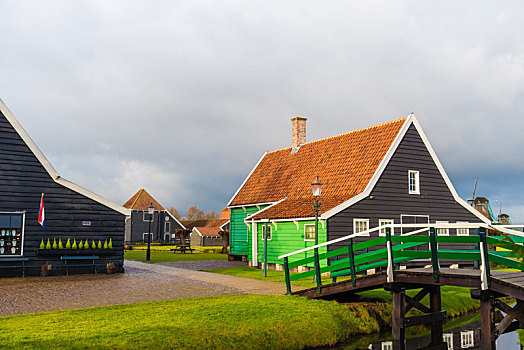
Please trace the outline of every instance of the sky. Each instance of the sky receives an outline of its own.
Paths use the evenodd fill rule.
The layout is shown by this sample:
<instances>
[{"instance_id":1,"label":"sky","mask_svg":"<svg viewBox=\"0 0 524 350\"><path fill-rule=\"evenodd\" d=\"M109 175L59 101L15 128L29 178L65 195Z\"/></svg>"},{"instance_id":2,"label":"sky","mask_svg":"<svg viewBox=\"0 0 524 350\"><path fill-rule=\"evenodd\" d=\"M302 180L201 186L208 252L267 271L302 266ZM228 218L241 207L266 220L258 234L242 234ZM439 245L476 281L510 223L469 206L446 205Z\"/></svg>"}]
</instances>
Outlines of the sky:
<instances>
[{"instance_id":1,"label":"sky","mask_svg":"<svg viewBox=\"0 0 524 350\"><path fill-rule=\"evenodd\" d=\"M524 44L524 3L519 1L227 1L66 1L0 1L0 97L62 176L121 205L139 189L144 187L165 207L175 206L182 213L193 204L206 211L223 209L264 152L291 146L291 116L307 116L307 137L309 141L406 116L413 111L462 199L471 198L476 176L478 180L477 195L489 197L494 210L510 214L514 223L524 223Z\"/></svg>"}]
</instances>

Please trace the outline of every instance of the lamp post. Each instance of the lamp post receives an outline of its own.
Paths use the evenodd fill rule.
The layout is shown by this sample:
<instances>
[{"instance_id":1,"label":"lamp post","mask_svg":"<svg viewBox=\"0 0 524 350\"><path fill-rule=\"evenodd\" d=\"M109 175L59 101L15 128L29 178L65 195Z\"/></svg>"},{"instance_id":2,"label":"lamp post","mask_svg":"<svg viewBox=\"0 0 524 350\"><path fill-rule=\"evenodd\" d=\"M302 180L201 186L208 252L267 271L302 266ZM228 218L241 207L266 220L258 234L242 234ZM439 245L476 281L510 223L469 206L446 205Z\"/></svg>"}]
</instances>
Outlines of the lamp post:
<instances>
[{"instance_id":1,"label":"lamp post","mask_svg":"<svg viewBox=\"0 0 524 350\"><path fill-rule=\"evenodd\" d=\"M150 255L151 233L151 223L154 213L154 207L152 202L148 208L149 219L148 238L148 243L146 257L146 261L150 261Z\"/></svg>"},{"instance_id":2,"label":"lamp post","mask_svg":"<svg viewBox=\"0 0 524 350\"><path fill-rule=\"evenodd\" d=\"M265 220L265 222L263 234L264 240L264 256L263 275L265 277L267 277L267 249L268 229L268 223L269 221L266 215Z\"/></svg>"},{"instance_id":3,"label":"lamp post","mask_svg":"<svg viewBox=\"0 0 524 350\"><path fill-rule=\"evenodd\" d=\"M315 213L315 245L318 245L318 210L321 204L318 200L321 194L322 184L319 179L318 174L311 185L312 187L312 192L315 199L314 205ZM314 248L315 266L316 272L315 277L315 281L319 289L320 281L320 270L318 252L318 248Z\"/></svg>"}]
</instances>

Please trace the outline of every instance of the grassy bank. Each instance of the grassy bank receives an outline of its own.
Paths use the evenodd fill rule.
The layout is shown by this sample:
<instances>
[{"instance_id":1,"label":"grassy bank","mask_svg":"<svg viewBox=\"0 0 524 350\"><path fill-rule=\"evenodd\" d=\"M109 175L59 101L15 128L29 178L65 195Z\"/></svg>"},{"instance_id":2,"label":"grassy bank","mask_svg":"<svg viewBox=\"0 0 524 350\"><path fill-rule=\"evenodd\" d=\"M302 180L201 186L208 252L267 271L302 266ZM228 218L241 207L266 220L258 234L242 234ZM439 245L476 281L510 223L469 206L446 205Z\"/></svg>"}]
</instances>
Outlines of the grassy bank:
<instances>
[{"instance_id":1,"label":"grassy bank","mask_svg":"<svg viewBox=\"0 0 524 350\"><path fill-rule=\"evenodd\" d=\"M151 251L151 258L150 263L185 261L208 260L227 260L227 254L203 253L175 253L168 251ZM125 259L142 261L145 262L146 255L146 251L126 250L124 253L124 257Z\"/></svg>"},{"instance_id":2,"label":"grassy bank","mask_svg":"<svg viewBox=\"0 0 524 350\"><path fill-rule=\"evenodd\" d=\"M379 326L366 304L356 304L349 307L333 302L311 300L290 296L252 296L209 297L136 304L4 317L0 317L0 345L6 349L78 349L83 348L138 349L144 348L161 349L199 349L203 348L224 349L265 349L269 348L296 349L335 344L353 334L376 332Z\"/></svg>"},{"instance_id":3,"label":"grassy bank","mask_svg":"<svg viewBox=\"0 0 524 350\"><path fill-rule=\"evenodd\" d=\"M457 317L471 311L477 310L479 306L479 302L470 297L470 289L450 286L445 286L441 288L442 298L442 308L446 310L449 317ZM284 272L280 271L268 270L268 276L264 279L262 270L248 267L242 267L238 268L232 268L208 270L210 272L224 274L234 276L284 283ZM364 301L373 301L390 304L392 303L392 297L390 293L384 290L374 290L366 292L358 293ZM291 285L307 287L315 287L312 277L303 280L293 281ZM406 294L412 297L420 290L408 290ZM322 277L322 284L330 283L331 279L327 277ZM422 301L425 305L429 305L429 296L425 296ZM336 281L344 280L340 278Z\"/></svg>"}]
</instances>

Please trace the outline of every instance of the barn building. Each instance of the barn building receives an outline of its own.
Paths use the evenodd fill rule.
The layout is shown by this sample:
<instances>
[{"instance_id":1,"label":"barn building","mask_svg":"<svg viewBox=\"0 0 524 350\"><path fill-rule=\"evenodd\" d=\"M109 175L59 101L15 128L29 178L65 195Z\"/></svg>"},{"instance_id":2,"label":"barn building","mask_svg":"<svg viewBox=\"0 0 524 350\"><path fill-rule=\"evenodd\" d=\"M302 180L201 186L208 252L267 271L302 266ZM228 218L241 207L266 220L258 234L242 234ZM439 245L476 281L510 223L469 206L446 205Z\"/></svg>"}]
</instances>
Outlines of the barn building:
<instances>
[{"instance_id":1,"label":"barn building","mask_svg":"<svg viewBox=\"0 0 524 350\"><path fill-rule=\"evenodd\" d=\"M118 271L123 271L123 258L124 226L129 210L73 183L60 176L12 114L4 103L0 101L0 277L13 276L39 275L44 267L51 274L67 274L105 272L108 263L112 263ZM43 201L43 225L39 223L39 212Z\"/></svg>"}]
</instances>

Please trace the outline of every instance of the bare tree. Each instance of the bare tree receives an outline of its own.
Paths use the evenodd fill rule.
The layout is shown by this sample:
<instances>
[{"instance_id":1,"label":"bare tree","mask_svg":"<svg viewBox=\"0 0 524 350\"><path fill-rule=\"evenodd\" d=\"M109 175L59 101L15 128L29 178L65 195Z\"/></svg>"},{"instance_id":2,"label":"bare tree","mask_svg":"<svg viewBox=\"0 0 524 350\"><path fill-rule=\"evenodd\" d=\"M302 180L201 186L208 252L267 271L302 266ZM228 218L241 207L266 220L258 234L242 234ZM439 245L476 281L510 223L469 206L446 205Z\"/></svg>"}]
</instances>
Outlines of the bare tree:
<instances>
[{"instance_id":1,"label":"bare tree","mask_svg":"<svg viewBox=\"0 0 524 350\"><path fill-rule=\"evenodd\" d=\"M212 211L205 213L204 218L207 219L215 219L220 217L220 215L213 210Z\"/></svg>"},{"instance_id":2,"label":"bare tree","mask_svg":"<svg viewBox=\"0 0 524 350\"><path fill-rule=\"evenodd\" d=\"M219 231L219 234L222 239L223 246L221 252L223 254L224 254L228 253L229 239L229 231L227 230L223 230L225 231Z\"/></svg>"},{"instance_id":3,"label":"bare tree","mask_svg":"<svg viewBox=\"0 0 524 350\"><path fill-rule=\"evenodd\" d=\"M182 219L181 218L181 215L179 213L177 209L172 206L168 209L168 213L169 212L178 220Z\"/></svg>"},{"instance_id":4,"label":"bare tree","mask_svg":"<svg viewBox=\"0 0 524 350\"><path fill-rule=\"evenodd\" d=\"M202 210L201 210L195 205L191 205L187 210L185 214L186 219L191 220L203 219L205 214Z\"/></svg>"}]
</instances>

